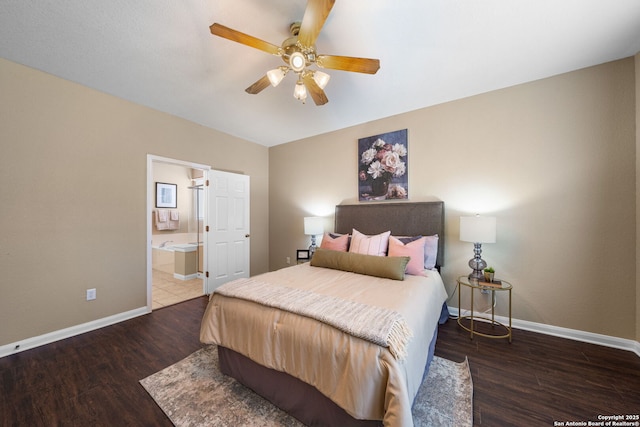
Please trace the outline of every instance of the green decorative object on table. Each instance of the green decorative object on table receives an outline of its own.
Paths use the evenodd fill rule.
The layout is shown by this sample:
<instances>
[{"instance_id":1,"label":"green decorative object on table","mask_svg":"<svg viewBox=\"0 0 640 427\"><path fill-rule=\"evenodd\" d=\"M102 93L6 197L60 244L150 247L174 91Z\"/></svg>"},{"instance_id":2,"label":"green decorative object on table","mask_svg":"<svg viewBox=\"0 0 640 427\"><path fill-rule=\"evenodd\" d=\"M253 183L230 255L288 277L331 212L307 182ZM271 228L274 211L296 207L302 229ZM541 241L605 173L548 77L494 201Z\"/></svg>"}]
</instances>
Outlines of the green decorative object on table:
<instances>
[{"instance_id":1,"label":"green decorative object on table","mask_svg":"<svg viewBox=\"0 0 640 427\"><path fill-rule=\"evenodd\" d=\"M495 271L493 267L488 267L484 269L484 275L485 281L490 283L494 281L494 279Z\"/></svg>"}]
</instances>

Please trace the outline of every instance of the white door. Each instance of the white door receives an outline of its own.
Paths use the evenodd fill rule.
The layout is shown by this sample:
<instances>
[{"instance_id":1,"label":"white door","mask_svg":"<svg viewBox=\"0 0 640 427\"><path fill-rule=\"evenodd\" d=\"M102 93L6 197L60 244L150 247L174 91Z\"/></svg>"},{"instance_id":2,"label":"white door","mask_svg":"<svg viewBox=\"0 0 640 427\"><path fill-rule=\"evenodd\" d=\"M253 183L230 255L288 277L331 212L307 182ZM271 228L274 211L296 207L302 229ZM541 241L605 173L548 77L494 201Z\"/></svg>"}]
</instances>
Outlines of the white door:
<instances>
[{"instance_id":1,"label":"white door","mask_svg":"<svg viewBox=\"0 0 640 427\"><path fill-rule=\"evenodd\" d=\"M207 239L207 260L205 277L207 294L211 293L218 287L227 282L238 278L249 277L250 253L250 185L249 176L220 171L210 170L207 189L208 195L208 218L205 228L205 239Z\"/></svg>"}]
</instances>

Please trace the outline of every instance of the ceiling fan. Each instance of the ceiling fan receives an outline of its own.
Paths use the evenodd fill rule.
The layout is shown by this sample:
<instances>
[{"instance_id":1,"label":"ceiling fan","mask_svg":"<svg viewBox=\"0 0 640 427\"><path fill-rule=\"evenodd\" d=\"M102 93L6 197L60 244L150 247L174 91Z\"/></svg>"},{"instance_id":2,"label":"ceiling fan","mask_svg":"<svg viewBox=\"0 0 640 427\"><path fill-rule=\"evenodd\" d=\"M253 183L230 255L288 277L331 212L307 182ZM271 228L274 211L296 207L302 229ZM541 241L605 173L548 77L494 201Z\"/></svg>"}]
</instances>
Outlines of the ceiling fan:
<instances>
[{"instance_id":1,"label":"ceiling fan","mask_svg":"<svg viewBox=\"0 0 640 427\"><path fill-rule=\"evenodd\" d=\"M214 35L249 46L277 56L281 57L286 65L273 69L245 90L250 94L257 94L270 85L276 87L290 70L298 76L293 96L304 103L309 92L316 105L325 105L328 101L324 89L329 80L330 76L324 72L310 68L314 64L321 68L373 74L377 72L380 66L378 59L374 59L329 55L317 54L315 44L317 38L336 0L308 0L307 6L303 16L302 22L295 22L291 24L290 29L291 36L282 42L280 47L257 38L216 23L210 25L210 31Z\"/></svg>"}]
</instances>

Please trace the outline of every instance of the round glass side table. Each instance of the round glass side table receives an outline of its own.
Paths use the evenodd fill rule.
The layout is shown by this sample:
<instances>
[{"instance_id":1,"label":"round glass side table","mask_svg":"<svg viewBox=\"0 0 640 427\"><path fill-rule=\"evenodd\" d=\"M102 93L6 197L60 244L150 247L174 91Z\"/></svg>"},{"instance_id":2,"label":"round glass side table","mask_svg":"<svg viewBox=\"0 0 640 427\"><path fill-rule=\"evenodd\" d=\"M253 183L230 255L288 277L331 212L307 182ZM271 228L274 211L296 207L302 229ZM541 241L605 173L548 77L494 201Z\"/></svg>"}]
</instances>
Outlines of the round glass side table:
<instances>
[{"instance_id":1,"label":"round glass side table","mask_svg":"<svg viewBox=\"0 0 640 427\"><path fill-rule=\"evenodd\" d=\"M504 280L497 280L490 284L476 279L471 279L466 276L460 276L457 280L459 286L458 295L458 307L459 313L457 323L464 329L470 333L470 337L472 340L474 335L483 336L489 338L507 338L510 344L512 341L512 316L511 312L512 292L512 285L508 282ZM491 318L480 316L474 314L474 290L486 291L490 291L492 296L491 313ZM508 325L503 324L495 319L495 292L505 291L508 292ZM470 315L461 316L461 296L463 288L469 288L471 293L470 302ZM477 331L477 322L490 323L492 329L496 326L503 330L495 334ZM469 326L465 325L462 321L466 319L470 321Z\"/></svg>"}]
</instances>

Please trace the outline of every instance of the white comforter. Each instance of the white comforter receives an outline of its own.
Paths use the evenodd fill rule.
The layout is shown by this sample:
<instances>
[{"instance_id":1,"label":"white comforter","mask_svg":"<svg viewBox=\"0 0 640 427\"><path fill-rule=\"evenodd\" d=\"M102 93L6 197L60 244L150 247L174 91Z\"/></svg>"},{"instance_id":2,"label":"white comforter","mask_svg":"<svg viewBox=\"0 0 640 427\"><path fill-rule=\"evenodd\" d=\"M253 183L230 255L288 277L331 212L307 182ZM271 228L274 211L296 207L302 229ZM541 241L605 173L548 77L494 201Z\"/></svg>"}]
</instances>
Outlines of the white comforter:
<instances>
[{"instance_id":1,"label":"white comforter","mask_svg":"<svg viewBox=\"0 0 640 427\"><path fill-rule=\"evenodd\" d=\"M312 385L357 419L382 419L387 426L412 426L411 406L422 380L430 342L447 295L440 275L434 271L426 271L424 276L406 276L404 281L390 280L303 264L253 277L261 281L345 299L396 311L403 316L414 335L407 347L407 359L397 360L386 348L344 333L329 325L307 317L241 299L227 297L213 293L202 322L201 342L221 345L244 355L263 366L288 373Z\"/></svg>"}]
</instances>

